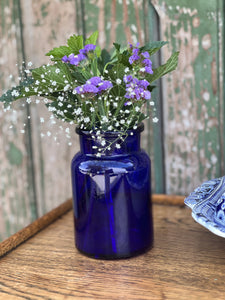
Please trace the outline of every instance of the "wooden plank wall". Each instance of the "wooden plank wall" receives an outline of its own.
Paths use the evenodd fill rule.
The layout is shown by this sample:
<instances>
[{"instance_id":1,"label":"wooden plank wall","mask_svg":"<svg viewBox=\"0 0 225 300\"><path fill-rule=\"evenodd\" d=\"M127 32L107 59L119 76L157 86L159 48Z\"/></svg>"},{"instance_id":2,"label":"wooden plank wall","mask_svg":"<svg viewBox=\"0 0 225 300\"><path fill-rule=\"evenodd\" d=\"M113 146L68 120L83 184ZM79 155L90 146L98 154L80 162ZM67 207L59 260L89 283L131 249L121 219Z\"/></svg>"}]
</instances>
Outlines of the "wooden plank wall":
<instances>
[{"instance_id":1,"label":"wooden plank wall","mask_svg":"<svg viewBox=\"0 0 225 300\"><path fill-rule=\"evenodd\" d=\"M35 0L31 1L19 0L0 0L0 90L4 91L17 81L23 59L26 63L31 61L35 67L49 60L43 55L50 49L60 44L65 44L67 38L74 33L88 35L97 29L99 30L99 44L109 49L114 41L126 45L128 41L134 43L138 41L142 44L150 40L164 39L171 42L158 57L152 57L156 65L160 59L165 60L171 51L180 50L181 52L178 70L158 83L159 87L152 96L155 100L157 109L155 113L160 119L159 123L153 125L151 120L145 122L145 129L142 142L143 146L150 154L153 166L152 177L154 192L163 193L187 194L202 181L223 175L224 171L224 97L223 93L224 75L224 25L223 21L224 9L222 0L205 1L201 0L174 0L114 0L110 1L98 0ZM71 196L70 177L70 160L78 150L78 140L72 127L52 118L42 103L36 103L37 99L33 99L30 106L21 101L15 104L15 111L4 112L1 106L0 113L0 240L5 238L64 201Z\"/></svg>"},{"instance_id":2,"label":"wooden plank wall","mask_svg":"<svg viewBox=\"0 0 225 300\"><path fill-rule=\"evenodd\" d=\"M195 187L199 185L202 181L224 175L224 71L224 1L220 0L207 1L201 0L191 1L179 0L151 0L159 16L161 28L161 38L170 41L170 45L163 53L165 58L171 50L180 49L180 57L178 70L167 76L164 82L163 97L163 106L165 161L166 189L167 193L179 193L184 194L188 193Z\"/></svg>"}]
</instances>

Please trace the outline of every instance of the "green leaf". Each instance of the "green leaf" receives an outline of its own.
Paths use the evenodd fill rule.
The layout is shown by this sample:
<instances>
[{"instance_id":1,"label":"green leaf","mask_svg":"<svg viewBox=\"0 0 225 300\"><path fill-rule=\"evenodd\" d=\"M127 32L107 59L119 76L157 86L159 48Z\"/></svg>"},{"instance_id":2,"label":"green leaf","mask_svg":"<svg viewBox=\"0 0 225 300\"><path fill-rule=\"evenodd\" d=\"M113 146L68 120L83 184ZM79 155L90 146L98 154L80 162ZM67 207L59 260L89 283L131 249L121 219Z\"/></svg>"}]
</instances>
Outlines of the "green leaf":
<instances>
[{"instance_id":1,"label":"green leaf","mask_svg":"<svg viewBox=\"0 0 225 300\"><path fill-rule=\"evenodd\" d=\"M151 55L152 55L159 50L165 45L169 43L168 42L162 41L154 41L156 42L152 42L148 43L144 46L140 48L141 51L144 52L142 51L147 51L151 57Z\"/></svg>"},{"instance_id":2,"label":"green leaf","mask_svg":"<svg viewBox=\"0 0 225 300\"><path fill-rule=\"evenodd\" d=\"M178 62L178 60L179 52L174 52L165 64L160 66L156 69L153 69L153 74L150 74L146 75L146 78L148 81L150 83L156 80L170 72L176 69Z\"/></svg>"},{"instance_id":3,"label":"green leaf","mask_svg":"<svg viewBox=\"0 0 225 300\"><path fill-rule=\"evenodd\" d=\"M68 45L71 50L72 51L69 53L74 53L76 56L79 52L79 50L83 48L83 36L77 35L79 36L74 35L70 37L67 41L67 43Z\"/></svg>"},{"instance_id":4,"label":"green leaf","mask_svg":"<svg viewBox=\"0 0 225 300\"><path fill-rule=\"evenodd\" d=\"M83 85L86 81L85 77L82 75L83 74L77 71L73 71L75 72L72 72L72 76L76 79L78 84L81 85Z\"/></svg>"},{"instance_id":5,"label":"green leaf","mask_svg":"<svg viewBox=\"0 0 225 300\"><path fill-rule=\"evenodd\" d=\"M0 97L0 102L2 102L4 103L6 107L11 103L15 101L24 97L28 97L33 95L37 95L37 91L36 93L32 88L33 80L32 78L27 78L26 80L20 83L21 84L9 90ZM27 92L25 91L25 87L29 87L29 91ZM18 96L15 95L19 94L18 95Z\"/></svg>"},{"instance_id":6,"label":"green leaf","mask_svg":"<svg viewBox=\"0 0 225 300\"><path fill-rule=\"evenodd\" d=\"M45 104L48 108L51 108L51 112L59 119L63 119L64 121L69 122L73 121L76 122L76 118L74 114L74 106L69 102L65 101L61 102L56 101ZM71 107L69 108L68 106L70 103ZM63 114L62 114L58 112L63 112Z\"/></svg>"},{"instance_id":7,"label":"green leaf","mask_svg":"<svg viewBox=\"0 0 225 300\"><path fill-rule=\"evenodd\" d=\"M116 84L116 79L121 79L122 83L123 81L123 78L125 74L125 70L126 66L122 65L124 64L117 63L113 68L109 70L109 76L111 80L113 83L113 87L110 92L113 96L124 96L125 92L124 83L119 84L121 85Z\"/></svg>"},{"instance_id":8,"label":"green leaf","mask_svg":"<svg viewBox=\"0 0 225 300\"><path fill-rule=\"evenodd\" d=\"M97 40L98 36L98 31L95 31L90 37L86 39L85 44L86 46L88 44L92 44L96 45Z\"/></svg>"},{"instance_id":9,"label":"green leaf","mask_svg":"<svg viewBox=\"0 0 225 300\"><path fill-rule=\"evenodd\" d=\"M117 80L115 79L120 78L122 81L124 74L125 76L125 71L124 71L126 67L127 66L122 65L124 64L118 63L114 65L112 69L109 70L109 77L113 80Z\"/></svg>"},{"instance_id":10,"label":"green leaf","mask_svg":"<svg viewBox=\"0 0 225 300\"><path fill-rule=\"evenodd\" d=\"M120 52L120 46L121 48L120 44L117 43L113 43L114 46L117 51Z\"/></svg>"},{"instance_id":11,"label":"green leaf","mask_svg":"<svg viewBox=\"0 0 225 300\"><path fill-rule=\"evenodd\" d=\"M100 46L96 46L95 52L97 57L100 57L101 55L101 50Z\"/></svg>"},{"instance_id":12,"label":"green leaf","mask_svg":"<svg viewBox=\"0 0 225 300\"><path fill-rule=\"evenodd\" d=\"M67 65L62 62L57 62L53 65L45 66L45 65L38 68L32 70L32 73L34 80L39 82L38 89L38 90L43 91L49 92L52 88L55 91L62 91L66 85L67 84L73 84L73 80L70 72L67 66ZM69 83L65 83L65 80L69 81L67 82ZM43 83L43 79L45 80ZM41 77L44 76L43 78Z\"/></svg>"},{"instance_id":13,"label":"green leaf","mask_svg":"<svg viewBox=\"0 0 225 300\"><path fill-rule=\"evenodd\" d=\"M53 56L55 60L61 60L62 57L66 55L67 55L67 56L71 54L72 52L70 48L66 46L59 46L61 47L55 48L51 50L47 53L46 52L46 56L51 56L51 55Z\"/></svg>"}]
</instances>

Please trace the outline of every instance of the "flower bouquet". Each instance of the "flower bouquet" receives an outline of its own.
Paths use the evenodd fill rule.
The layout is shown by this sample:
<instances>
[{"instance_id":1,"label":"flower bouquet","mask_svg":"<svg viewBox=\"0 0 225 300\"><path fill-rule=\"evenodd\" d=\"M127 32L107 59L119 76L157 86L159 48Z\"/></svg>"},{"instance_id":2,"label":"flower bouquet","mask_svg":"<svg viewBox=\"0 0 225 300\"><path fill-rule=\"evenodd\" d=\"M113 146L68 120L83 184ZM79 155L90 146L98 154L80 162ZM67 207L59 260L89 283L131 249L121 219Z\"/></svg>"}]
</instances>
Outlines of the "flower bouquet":
<instances>
[{"instance_id":1,"label":"flower bouquet","mask_svg":"<svg viewBox=\"0 0 225 300\"><path fill-rule=\"evenodd\" d=\"M0 99L7 106L17 99L24 98L29 104L34 95L42 98L49 111L65 122L78 125L76 130L80 137L80 151L74 156L71 166L76 247L83 253L91 257L111 259L134 256L145 251L151 247L153 242L153 225L151 207L151 186L150 181L151 167L150 160L146 152L140 149L140 134L143 129L142 121L148 117L146 111L147 101L152 107L151 93L154 87L153 82L176 68L178 59L178 52L174 53L165 64L154 69L150 57L162 47L167 42L157 42L149 43L143 46L129 44L125 50L119 44L114 43L114 51L111 56L106 50L101 50L96 44L98 32L94 32L84 43L83 37L74 35L69 38L66 45L55 48L46 54L51 57L51 63L37 68L25 70L24 80L20 82L20 85L5 93Z\"/></svg>"},{"instance_id":2,"label":"flower bouquet","mask_svg":"<svg viewBox=\"0 0 225 300\"><path fill-rule=\"evenodd\" d=\"M150 57L167 43L159 41L147 44L141 47L130 44L127 49L122 49L119 44L114 43L114 51L111 56L105 49L101 50L96 44L98 33L97 31L84 41L82 36L72 35L67 42L67 46L61 46L50 51L46 55L51 57L51 63L37 68L25 70L23 78L19 85L13 88L0 97L0 101L7 106L17 99L25 98L28 104L31 102L31 96L37 96L41 97L50 112L63 121L73 124L77 124L79 128L91 132L97 132L100 141L98 149L98 155L103 154L111 145L101 138L100 133L110 131L114 131L119 132L117 139L116 147L120 148L120 140L124 140L127 134L127 130L136 128L145 119L149 117L146 111L146 102L150 101L150 106L154 106L154 101L151 101L151 93L154 87L153 82L176 68L178 59L178 52L174 53L165 64L153 69ZM157 121L156 117L153 121Z\"/></svg>"}]
</instances>

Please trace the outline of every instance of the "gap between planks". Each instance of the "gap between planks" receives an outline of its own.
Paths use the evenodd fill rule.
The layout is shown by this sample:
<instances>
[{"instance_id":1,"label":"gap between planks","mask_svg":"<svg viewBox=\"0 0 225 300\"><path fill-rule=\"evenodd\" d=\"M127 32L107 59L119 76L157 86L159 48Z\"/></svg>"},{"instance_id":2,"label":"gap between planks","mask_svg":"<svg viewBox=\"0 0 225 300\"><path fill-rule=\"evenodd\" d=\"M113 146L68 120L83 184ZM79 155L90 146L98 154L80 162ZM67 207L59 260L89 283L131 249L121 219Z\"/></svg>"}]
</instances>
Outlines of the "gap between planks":
<instances>
[{"instance_id":1,"label":"gap between planks","mask_svg":"<svg viewBox=\"0 0 225 300\"><path fill-rule=\"evenodd\" d=\"M2 242L0 244L0 257L5 255L33 236L40 231L49 225L57 219L72 209L72 198L60 205L43 216L39 218L26 227L22 229ZM156 194L152 194L152 201L154 204L171 205L180 206L184 206L184 196L174 195Z\"/></svg>"}]
</instances>

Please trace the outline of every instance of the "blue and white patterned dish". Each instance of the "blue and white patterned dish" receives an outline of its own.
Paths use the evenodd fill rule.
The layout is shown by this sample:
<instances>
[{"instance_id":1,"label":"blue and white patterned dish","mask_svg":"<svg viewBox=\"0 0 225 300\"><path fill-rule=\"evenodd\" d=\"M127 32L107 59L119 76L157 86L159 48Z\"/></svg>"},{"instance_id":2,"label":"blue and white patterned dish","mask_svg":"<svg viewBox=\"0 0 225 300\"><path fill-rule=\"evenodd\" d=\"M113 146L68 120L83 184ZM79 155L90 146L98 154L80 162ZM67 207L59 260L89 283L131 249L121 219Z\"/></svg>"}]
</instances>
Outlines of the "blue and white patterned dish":
<instances>
[{"instance_id":1,"label":"blue and white patterned dish","mask_svg":"<svg viewBox=\"0 0 225 300\"><path fill-rule=\"evenodd\" d=\"M192 209L192 216L195 220L197 222L218 236L225 237L225 176L220 178L215 179L205 182L200 186L193 191L186 199L185 197L184 203Z\"/></svg>"}]
</instances>

